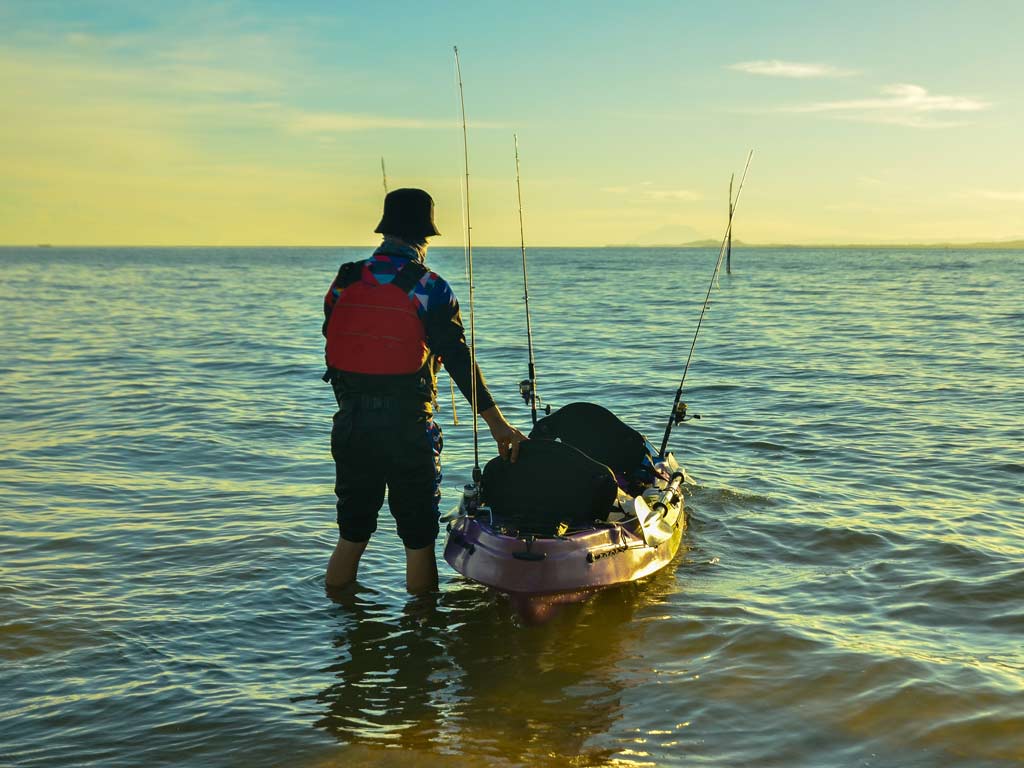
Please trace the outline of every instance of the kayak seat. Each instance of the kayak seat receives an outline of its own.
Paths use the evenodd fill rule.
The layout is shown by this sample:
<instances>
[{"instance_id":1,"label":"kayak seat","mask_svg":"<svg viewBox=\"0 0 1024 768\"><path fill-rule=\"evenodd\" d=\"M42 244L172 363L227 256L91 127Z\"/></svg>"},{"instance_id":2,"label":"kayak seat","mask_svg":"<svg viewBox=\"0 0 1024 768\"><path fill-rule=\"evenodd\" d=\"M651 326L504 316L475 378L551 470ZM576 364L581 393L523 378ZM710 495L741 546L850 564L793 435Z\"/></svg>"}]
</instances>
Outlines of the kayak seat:
<instances>
[{"instance_id":1,"label":"kayak seat","mask_svg":"<svg viewBox=\"0 0 1024 768\"><path fill-rule=\"evenodd\" d=\"M595 521L606 521L617 498L617 483L611 469L564 442L541 439L532 439L520 444L517 461L513 463L496 457L485 465L482 480L482 502L490 507L493 523L503 528L516 530L521 535L555 536L563 525L573 529L592 526Z\"/></svg>"},{"instance_id":2,"label":"kayak seat","mask_svg":"<svg viewBox=\"0 0 1024 768\"><path fill-rule=\"evenodd\" d=\"M538 421L528 437L562 441L574 447L596 461L609 467L620 478L628 478L642 465L649 454L646 438L640 433L627 425L611 412L601 406L586 402L570 403Z\"/></svg>"}]
</instances>

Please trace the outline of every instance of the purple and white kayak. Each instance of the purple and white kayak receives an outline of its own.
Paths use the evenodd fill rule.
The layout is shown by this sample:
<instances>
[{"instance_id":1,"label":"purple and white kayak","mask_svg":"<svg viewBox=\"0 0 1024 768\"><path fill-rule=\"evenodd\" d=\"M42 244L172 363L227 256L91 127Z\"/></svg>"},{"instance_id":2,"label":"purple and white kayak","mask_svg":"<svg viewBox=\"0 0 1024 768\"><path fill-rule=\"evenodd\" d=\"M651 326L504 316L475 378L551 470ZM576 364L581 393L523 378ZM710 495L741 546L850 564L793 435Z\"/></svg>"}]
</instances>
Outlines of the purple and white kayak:
<instances>
[{"instance_id":1,"label":"purple and white kayak","mask_svg":"<svg viewBox=\"0 0 1024 768\"><path fill-rule=\"evenodd\" d=\"M463 576L508 595L516 609L527 619L544 620L555 605L581 601L598 590L650 576L672 561L678 551L686 523L683 487L690 479L670 454L662 467L670 473L670 479L647 489L641 496L633 497L620 493L615 512L607 521L556 537L522 536L504 530L490 522L488 507L473 508L471 496L464 500L455 516L450 519L444 553L445 560Z\"/></svg>"}]
</instances>

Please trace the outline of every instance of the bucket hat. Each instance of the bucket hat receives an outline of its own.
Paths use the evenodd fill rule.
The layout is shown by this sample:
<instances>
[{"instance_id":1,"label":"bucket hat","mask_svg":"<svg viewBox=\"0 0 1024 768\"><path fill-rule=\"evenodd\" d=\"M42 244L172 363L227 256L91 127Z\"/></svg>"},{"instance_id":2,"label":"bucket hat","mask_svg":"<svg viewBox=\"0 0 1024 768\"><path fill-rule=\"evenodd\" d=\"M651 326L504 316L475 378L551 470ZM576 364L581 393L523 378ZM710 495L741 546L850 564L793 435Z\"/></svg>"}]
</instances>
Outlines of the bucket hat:
<instances>
[{"instance_id":1,"label":"bucket hat","mask_svg":"<svg viewBox=\"0 0 1024 768\"><path fill-rule=\"evenodd\" d=\"M419 240L440 234L434 223L434 201L426 191L414 188L401 188L389 192L385 198L382 218L374 232L393 235L411 240Z\"/></svg>"}]
</instances>

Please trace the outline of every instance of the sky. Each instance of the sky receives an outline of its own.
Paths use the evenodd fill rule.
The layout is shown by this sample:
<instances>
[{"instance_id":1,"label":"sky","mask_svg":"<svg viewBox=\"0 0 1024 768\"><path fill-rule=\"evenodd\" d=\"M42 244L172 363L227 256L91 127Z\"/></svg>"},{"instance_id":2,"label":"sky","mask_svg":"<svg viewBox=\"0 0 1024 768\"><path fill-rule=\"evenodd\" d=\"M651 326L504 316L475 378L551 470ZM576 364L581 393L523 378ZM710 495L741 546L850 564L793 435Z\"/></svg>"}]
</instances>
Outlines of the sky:
<instances>
[{"instance_id":1,"label":"sky","mask_svg":"<svg viewBox=\"0 0 1024 768\"><path fill-rule=\"evenodd\" d=\"M726 224L730 175L740 175L749 150L755 151L736 213L734 237L752 243L968 242L1024 238L1024 2L1013 0L701 2L494 2L314 1L190 2L0 0L0 243L74 245L372 245L383 197L382 157L390 187L422 186L436 199L440 245L464 245L462 136L453 44L459 48L468 125L469 205L473 245L520 245L513 134L519 138L524 233L528 246L663 245L723 236Z\"/></svg>"}]
</instances>

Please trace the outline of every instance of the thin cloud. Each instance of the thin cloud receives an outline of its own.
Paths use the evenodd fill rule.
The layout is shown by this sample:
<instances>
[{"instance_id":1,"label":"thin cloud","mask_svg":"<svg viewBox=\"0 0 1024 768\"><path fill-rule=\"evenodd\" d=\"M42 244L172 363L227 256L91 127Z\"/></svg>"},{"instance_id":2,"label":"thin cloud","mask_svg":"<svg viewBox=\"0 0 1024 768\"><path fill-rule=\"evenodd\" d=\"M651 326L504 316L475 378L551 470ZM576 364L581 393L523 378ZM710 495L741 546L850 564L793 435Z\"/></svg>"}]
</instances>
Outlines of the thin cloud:
<instances>
[{"instance_id":1,"label":"thin cloud","mask_svg":"<svg viewBox=\"0 0 1024 768\"><path fill-rule=\"evenodd\" d=\"M638 185L626 186L603 187L601 191L612 194L648 201L661 201L665 200L686 201L696 201L704 199L700 193L685 189L656 189L651 182L644 182Z\"/></svg>"},{"instance_id":2,"label":"thin cloud","mask_svg":"<svg viewBox=\"0 0 1024 768\"><path fill-rule=\"evenodd\" d=\"M912 84L893 84L881 89L882 96L873 98L830 101L784 108L780 111L800 113L813 113L841 115L872 122L890 123L915 127L945 127L963 124L962 121L943 120L942 115L975 113L989 109L992 103L967 97L933 94L923 87Z\"/></svg>"},{"instance_id":3,"label":"thin cloud","mask_svg":"<svg viewBox=\"0 0 1024 768\"><path fill-rule=\"evenodd\" d=\"M965 192L960 196L993 201L1008 202L1024 202L1024 190L1020 191L1010 191L994 190L976 189Z\"/></svg>"},{"instance_id":4,"label":"thin cloud","mask_svg":"<svg viewBox=\"0 0 1024 768\"><path fill-rule=\"evenodd\" d=\"M219 95L261 96L271 94L277 95L281 90L281 84L276 78L222 67L210 66L195 66L181 64L166 68L165 82L168 88L196 94Z\"/></svg>"},{"instance_id":5,"label":"thin cloud","mask_svg":"<svg viewBox=\"0 0 1024 768\"><path fill-rule=\"evenodd\" d=\"M288 119L288 128L295 133L304 134L324 134L383 129L451 129L456 123L451 120L427 120L412 118L400 118L340 113L299 113Z\"/></svg>"},{"instance_id":6,"label":"thin cloud","mask_svg":"<svg viewBox=\"0 0 1024 768\"><path fill-rule=\"evenodd\" d=\"M225 47L211 44L208 56L188 58L154 48L144 41L130 37L98 36L75 32L62 37L64 45L49 49L0 46L0 67L20 69L19 81L39 80L50 88L65 87L77 96L118 93L122 97L149 101L169 98L241 96L246 98L261 97L276 97L285 90L280 71L271 66L261 68L231 61Z\"/></svg>"},{"instance_id":7,"label":"thin cloud","mask_svg":"<svg viewBox=\"0 0 1024 768\"><path fill-rule=\"evenodd\" d=\"M72 31L64 34L64 40L67 45L73 48L98 52L112 52L136 48L143 42L141 37L134 35L99 35L78 31Z\"/></svg>"},{"instance_id":8,"label":"thin cloud","mask_svg":"<svg viewBox=\"0 0 1024 768\"><path fill-rule=\"evenodd\" d=\"M644 192L644 195L655 200L668 200L697 201L703 199L702 195L696 192L689 190L681 189L679 190L649 190Z\"/></svg>"},{"instance_id":9,"label":"thin cloud","mask_svg":"<svg viewBox=\"0 0 1024 768\"><path fill-rule=\"evenodd\" d=\"M741 62L730 65L729 69L755 75L777 77L802 79L811 78L831 78L848 77L857 74L856 70L844 69L825 64L816 63L794 62L778 60L761 60Z\"/></svg>"}]
</instances>

